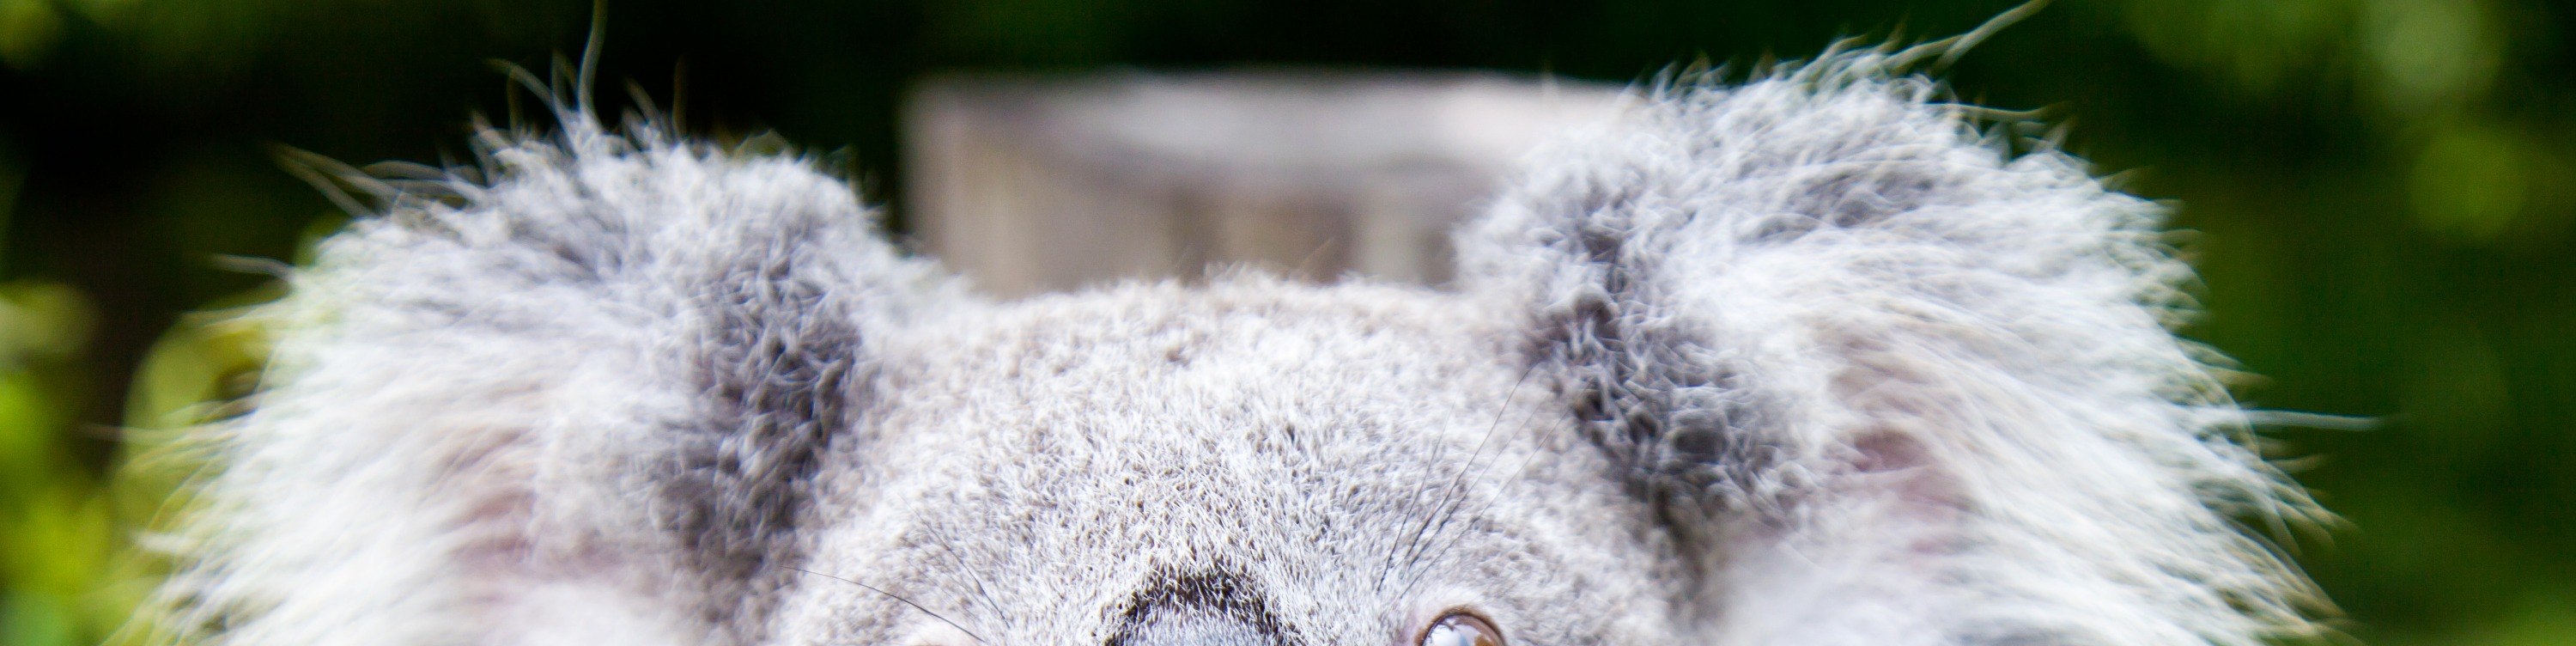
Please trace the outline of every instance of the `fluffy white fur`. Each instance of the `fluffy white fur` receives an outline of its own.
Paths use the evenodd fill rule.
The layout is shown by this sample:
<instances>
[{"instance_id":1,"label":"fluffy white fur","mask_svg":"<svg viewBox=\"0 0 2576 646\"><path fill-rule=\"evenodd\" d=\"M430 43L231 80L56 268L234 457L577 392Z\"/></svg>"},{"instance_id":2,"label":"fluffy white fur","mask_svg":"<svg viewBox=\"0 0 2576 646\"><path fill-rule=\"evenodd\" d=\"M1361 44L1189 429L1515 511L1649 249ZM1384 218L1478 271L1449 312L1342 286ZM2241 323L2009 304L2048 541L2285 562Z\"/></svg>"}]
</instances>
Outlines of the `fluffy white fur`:
<instances>
[{"instance_id":1,"label":"fluffy white fur","mask_svg":"<svg viewBox=\"0 0 2576 646\"><path fill-rule=\"evenodd\" d=\"M2189 272L2159 241L2156 206L2103 188L2078 160L2051 149L2014 157L1973 127L1967 108L1943 103L1932 81L1881 76L1882 55L1868 51L1789 71L1739 88L1666 88L1624 120L1544 154L1535 174L1468 235L1466 271L1486 290L1523 292L1545 319L1615 331L1612 347L1578 348L1572 372L1584 387L1622 392L1651 410L1622 410L1686 429L1693 414L1718 423L1720 459L1685 465L1687 484L1722 501L1713 548L1725 565L1704 598L1720 616L1717 643L1860 644L2042 642L2242 645L2299 623L2310 592L2279 558L2230 520L2315 514L2310 502L2247 447L2244 419L2187 345L2169 334Z\"/></svg>"},{"instance_id":2,"label":"fluffy white fur","mask_svg":"<svg viewBox=\"0 0 2576 646\"><path fill-rule=\"evenodd\" d=\"M181 637L226 644L1312 644L1409 646L1423 623L1460 608L1488 616L1513 644L1780 646L2051 643L2248 646L2302 629L2311 592L2291 568L2230 519L2312 514L2307 500L2245 445L2243 417L2169 326L2189 272L2158 243L2155 206L2105 189L2064 153L2007 154L1927 80L1890 74L1883 52L1860 52L1778 72L1735 88L1695 82L1645 93L1619 117L1536 156L1531 174L1460 236L1462 284L1449 291L1360 283L1316 287L1239 274L1200 288L1136 283L1009 303L986 302L877 238L848 188L797 160L733 155L651 133L613 137L576 112L557 139L489 137L488 181L447 178L440 193L387 193L392 206L334 238L271 314L284 334L255 413L205 431L223 460L162 623Z\"/></svg>"}]
</instances>

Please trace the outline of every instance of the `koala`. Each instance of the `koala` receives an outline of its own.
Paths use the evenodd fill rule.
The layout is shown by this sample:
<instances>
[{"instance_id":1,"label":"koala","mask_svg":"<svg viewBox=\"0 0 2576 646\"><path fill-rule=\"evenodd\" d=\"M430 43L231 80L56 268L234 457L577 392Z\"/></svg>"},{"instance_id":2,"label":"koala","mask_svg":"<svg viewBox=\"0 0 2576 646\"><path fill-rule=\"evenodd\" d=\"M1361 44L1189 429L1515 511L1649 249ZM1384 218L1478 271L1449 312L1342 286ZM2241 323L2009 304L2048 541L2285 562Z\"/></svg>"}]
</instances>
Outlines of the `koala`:
<instances>
[{"instance_id":1,"label":"koala","mask_svg":"<svg viewBox=\"0 0 2576 646\"><path fill-rule=\"evenodd\" d=\"M2323 600L2252 525L2315 518L2315 503L2259 454L2206 349L2175 337L2192 274L2163 241L2158 205L2107 188L2076 158L2047 146L2023 154L1884 49L1835 53L1733 83L1683 76L1639 90L1612 117L1548 146L1456 239L1459 279L1438 289L1354 280L1309 285L1241 269L1196 285L1137 281L1002 302L889 243L850 187L802 157L730 152L650 124L612 130L572 103L554 135L485 130L481 166L376 186L381 206L329 240L260 319L280 333L250 412L196 432L217 465L179 539L186 562L165 587L159 625L177 641L232 645L1549 646L2255 645L2312 632Z\"/></svg>"}]
</instances>

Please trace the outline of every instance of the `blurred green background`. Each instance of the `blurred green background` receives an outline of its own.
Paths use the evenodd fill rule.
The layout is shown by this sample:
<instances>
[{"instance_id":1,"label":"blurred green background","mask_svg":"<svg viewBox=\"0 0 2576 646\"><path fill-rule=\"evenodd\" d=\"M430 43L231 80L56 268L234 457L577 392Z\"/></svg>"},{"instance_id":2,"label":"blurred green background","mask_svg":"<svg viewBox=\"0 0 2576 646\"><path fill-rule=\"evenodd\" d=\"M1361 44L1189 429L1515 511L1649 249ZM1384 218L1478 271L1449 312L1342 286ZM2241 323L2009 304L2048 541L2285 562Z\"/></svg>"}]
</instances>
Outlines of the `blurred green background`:
<instances>
[{"instance_id":1,"label":"blurred green background","mask_svg":"<svg viewBox=\"0 0 2576 646\"><path fill-rule=\"evenodd\" d=\"M2302 535L2290 548L2345 611L2336 640L2384 644L2576 644L2576 352L2576 5L2532 0L2064 0L1985 43L1949 73L1962 98L2006 109L2037 109L2070 128L2069 146L2143 196L2174 200L2186 247L2204 273L2206 317L2189 332L2241 360L2243 400L2261 408L2377 418L2371 429L2268 428L2273 447L2347 524ZM147 459L161 429L213 414L252 382L260 349L256 331L221 325L220 310L274 297L274 280L249 259L287 260L343 217L270 158L271 143L351 161L460 159L470 115L510 113L497 59L544 71L555 54L580 50L589 3L473 0L0 0L0 645L82 644L107 640L159 568L136 545L188 468L184 459ZM2014 2L1551 0L767 0L696 4L618 0L601 69L608 111L624 110L622 82L684 107L690 131L732 138L773 131L812 150L839 151L872 198L900 205L895 107L908 82L936 70L1216 69L1249 66L1492 68L1625 83L1695 57L1738 64L1810 56L1839 36L1912 39L1965 32Z\"/></svg>"}]
</instances>

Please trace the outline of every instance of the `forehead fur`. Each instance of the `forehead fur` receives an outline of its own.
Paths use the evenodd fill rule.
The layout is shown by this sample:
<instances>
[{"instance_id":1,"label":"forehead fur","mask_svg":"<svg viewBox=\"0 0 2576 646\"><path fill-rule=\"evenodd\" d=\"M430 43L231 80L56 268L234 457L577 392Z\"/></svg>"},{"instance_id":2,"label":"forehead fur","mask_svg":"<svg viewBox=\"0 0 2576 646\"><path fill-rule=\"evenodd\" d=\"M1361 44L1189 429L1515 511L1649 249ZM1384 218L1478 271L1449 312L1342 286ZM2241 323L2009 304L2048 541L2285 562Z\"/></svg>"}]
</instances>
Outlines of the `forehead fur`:
<instances>
[{"instance_id":1,"label":"forehead fur","mask_svg":"<svg viewBox=\"0 0 2576 646\"><path fill-rule=\"evenodd\" d=\"M868 438L831 482L845 515L816 524L844 529L823 537L813 566L889 588L1001 643L1099 643L1118 615L1159 578L1215 573L1237 576L1307 644L1382 644L1430 611L1470 603L1512 616L1515 629L1580 641L1612 634L1672 600L1662 584L1626 573L1652 571L1664 547L1643 506L1618 489L1612 465L1575 435L1515 358L1488 305L1460 295L1384 286L1309 287L1246 276L1197 291L1164 284L1040 299L892 340L892 365L879 387L904 394L867 415ZM825 633L864 643L941 623L884 596L854 586L809 600L811 620L840 626Z\"/></svg>"}]
</instances>

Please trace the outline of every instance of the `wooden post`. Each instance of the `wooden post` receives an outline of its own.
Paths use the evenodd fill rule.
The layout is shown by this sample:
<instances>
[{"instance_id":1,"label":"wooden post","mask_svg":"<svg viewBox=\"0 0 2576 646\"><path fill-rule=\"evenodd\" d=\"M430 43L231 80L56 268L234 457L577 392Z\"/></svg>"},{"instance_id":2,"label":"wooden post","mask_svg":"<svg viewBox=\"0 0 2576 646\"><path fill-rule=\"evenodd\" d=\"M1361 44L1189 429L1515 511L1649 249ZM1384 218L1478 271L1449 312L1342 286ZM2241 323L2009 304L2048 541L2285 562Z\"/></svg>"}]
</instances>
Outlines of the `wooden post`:
<instances>
[{"instance_id":1,"label":"wooden post","mask_svg":"<svg viewBox=\"0 0 2576 646\"><path fill-rule=\"evenodd\" d=\"M1334 280L1354 272L1388 280L1438 284L1449 277L1448 231L1493 196L1524 154L1552 135L1606 115L1616 93L1597 86L1554 84L1483 74L1352 74L1274 72L1176 75L1117 73L1072 77L948 76L922 84L906 106L909 215L925 248L996 295L1017 296L1127 278L1199 279L1214 265L1248 264L1312 280Z\"/></svg>"}]
</instances>

